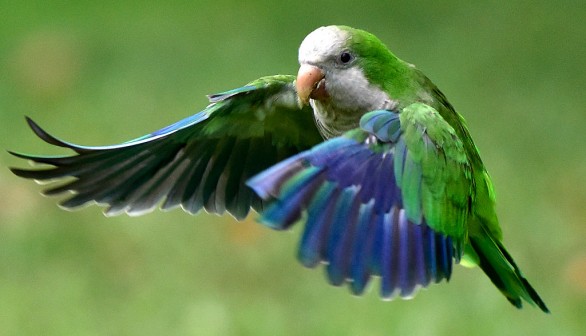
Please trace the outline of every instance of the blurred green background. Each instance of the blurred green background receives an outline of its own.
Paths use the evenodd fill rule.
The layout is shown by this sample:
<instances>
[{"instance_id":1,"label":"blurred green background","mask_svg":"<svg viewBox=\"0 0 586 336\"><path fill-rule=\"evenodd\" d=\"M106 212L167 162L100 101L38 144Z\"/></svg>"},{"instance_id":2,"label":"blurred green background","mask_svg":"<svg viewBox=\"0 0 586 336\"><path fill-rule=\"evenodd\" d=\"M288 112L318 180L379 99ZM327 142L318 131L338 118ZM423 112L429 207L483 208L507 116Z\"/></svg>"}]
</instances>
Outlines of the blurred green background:
<instances>
[{"instance_id":1,"label":"blurred green background","mask_svg":"<svg viewBox=\"0 0 586 336\"><path fill-rule=\"evenodd\" d=\"M442 90L465 118L494 180L506 245L551 309L550 317L531 307L519 311L510 306L479 269L456 268L450 284L437 285L419 294L413 301L380 302L375 289L363 298L352 297L346 289L327 286L322 270L306 270L294 260L299 228L292 233L276 233L255 223L253 215L241 224L231 218L201 214L193 217L178 210L135 218L124 216L105 218L97 206L70 213L56 207L56 200L39 196L40 186L13 176L6 167L26 165L5 153L0 158L0 335L523 335L584 335L586 331L586 94L586 1L440 1L389 2L371 1L134 1L2 1L0 13L0 148L35 153L63 153L37 140L26 126L23 115L31 116L54 135L80 144L97 145L117 143L145 134L198 111L206 105L205 94L234 88L263 75L297 72L297 47L305 35L320 25L345 24L369 30L385 41L398 56L420 67Z\"/></svg>"}]
</instances>

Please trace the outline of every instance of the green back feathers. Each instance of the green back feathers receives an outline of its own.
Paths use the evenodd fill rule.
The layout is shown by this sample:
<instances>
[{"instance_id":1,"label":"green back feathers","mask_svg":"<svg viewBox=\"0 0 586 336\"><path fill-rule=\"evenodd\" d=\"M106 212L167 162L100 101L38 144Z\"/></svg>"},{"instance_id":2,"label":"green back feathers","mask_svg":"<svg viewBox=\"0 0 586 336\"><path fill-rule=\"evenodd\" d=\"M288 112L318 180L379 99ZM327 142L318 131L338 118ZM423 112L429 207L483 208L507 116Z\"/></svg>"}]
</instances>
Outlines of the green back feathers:
<instances>
[{"instance_id":1,"label":"green back feathers","mask_svg":"<svg viewBox=\"0 0 586 336\"><path fill-rule=\"evenodd\" d=\"M474 180L474 191L470 191L472 195L472 209L473 215L480 217L487 230L498 240L503 239L495 211L495 204L493 187L491 182L462 116L457 113L440 90L421 72L414 67L398 58L375 36L362 30L341 26L340 28L350 33L349 47L357 56L357 61L370 82L380 87L399 103L399 108L404 108L415 102L429 99L425 103L430 104L453 129L455 135L458 139L470 164L468 172L470 179ZM462 200L452 200L458 203Z\"/></svg>"},{"instance_id":2,"label":"green back feathers","mask_svg":"<svg viewBox=\"0 0 586 336\"><path fill-rule=\"evenodd\" d=\"M491 180L485 167L480 157L478 149L474 143L466 125L464 118L458 114L442 92L419 70L415 70L420 86L419 90L425 91L432 97L435 107L444 120L454 129L455 133L461 141L471 166L475 189L473 200L472 211L475 216L479 217L486 228L498 241L502 240L502 233L498 223L495 207L495 196Z\"/></svg>"},{"instance_id":3,"label":"green back feathers","mask_svg":"<svg viewBox=\"0 0 586 336\"><path fill-rule=\"evenodd\" d=\"M466 238L467 234L466 220L468 216L469 202L472 192L471 170L462 143L454 132L453 128L442 119L436 110L429 106L421 103L414 103L405 108L400 114L401 125L409 157L405 159L405 164L412 161L418 166L421 182L415 189L403 186L403 195L406 209L419 207L419 205L410 201L409 195L416 191L418 195L416 201L420 203L429 225L435 230L449 235L454 238L458 251ZM408 176L407 170L403 175Z\"/></svg>"}]
</instances>

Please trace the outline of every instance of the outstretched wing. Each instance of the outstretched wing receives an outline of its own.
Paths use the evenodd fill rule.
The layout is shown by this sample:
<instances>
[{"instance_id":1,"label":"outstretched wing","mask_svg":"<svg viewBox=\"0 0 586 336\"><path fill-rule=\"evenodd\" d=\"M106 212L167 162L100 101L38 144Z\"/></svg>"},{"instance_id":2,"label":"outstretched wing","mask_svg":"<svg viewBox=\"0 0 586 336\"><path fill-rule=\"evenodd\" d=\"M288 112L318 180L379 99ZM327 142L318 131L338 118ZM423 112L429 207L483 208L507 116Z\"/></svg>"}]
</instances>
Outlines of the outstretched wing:
<instances>
[{"instance_id":1,"label":"outstretched wing","mask_svg":"<svg viewBox=\"0 0 586 336\"><path fill-rule=\"evenodd\" d=\"M450 277L453 259L459 259L466 234L466 224L472 187L469 165L461 142L450 127L432 107L417 103L407 107L399 113L381 110L368 113L361 118L361 127L294 156L252 178L248 183L262 198L274 200L262 214L261 221L274 229L286 229L303 217L306 223L299 247L299 259L306 267L315 267L320 261L327 263L326 269L329 282L334 285L348 283L353 294L361 294L372 275L381 276L381 297L390 298L398 294L402 297L412 297L417 289Z\"/></svg>"},{"instance_id":2,"label":"outstretched wing","mask_svg":"<svg viewBox=\"0 0 586 336\"><path fill-rule=\"evenodd\" d=\"M27 118L28 123L37 136L50 144L67 148L77 152L72 156L51 157L12 153L18 157L54 167L34 170L11 168L16 175L37 180L68 180L43 192L49 196L70 191L74 194L60 204L67 208L74 208L92 202L107 205L106 213L110 215L121 213L140 214L152 210L161 202L164 209L181 206L190 213L195 213L203 207L209 212L222 213L226 210L238 219L245 217L251 207L261 211L263 202L244 183L251 176L292 155L312 147L322 141L314 123L312 110L308 108L299 109L294 84L295 76L272 76L259 79L243 87L222 93L209 96L211 104L201 112L160 130L131 141L117 145L100 147L86 147L65 142L55 138L47 133L31 120Z\"/></svg>"}]
</instances>

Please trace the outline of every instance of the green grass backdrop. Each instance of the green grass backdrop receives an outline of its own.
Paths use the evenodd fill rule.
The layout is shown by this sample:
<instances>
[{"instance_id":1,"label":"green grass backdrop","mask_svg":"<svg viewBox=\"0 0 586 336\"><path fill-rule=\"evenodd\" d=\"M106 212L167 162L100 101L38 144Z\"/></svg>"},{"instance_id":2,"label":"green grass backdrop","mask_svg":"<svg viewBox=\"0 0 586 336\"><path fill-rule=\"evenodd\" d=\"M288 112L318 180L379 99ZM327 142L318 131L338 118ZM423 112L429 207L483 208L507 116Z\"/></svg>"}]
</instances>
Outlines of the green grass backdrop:
<instances>
[{"instance_id":1,"label":"green grass backdrop","mask_svg":"<svg viewBox=\"0 0 586 336\"><path fill-rule=\"evenodd\" d=\"M0 335L533 335L583 335L586 331L586 94L586 26L584 1L403 1L224 1L2 1L0 13L0 144L1 148L34 153L63 154L36 139L24 123L23 115L31 116L54 135L80 144L97 145L117 143L145 134L198 111L207 104L205 94L234 88L263 75L297 73L297 47L305 35L320 25L344 24L366 29L380 37L398 56L421 67L465 117L496 186L498 210L508 248L551 309L549 316L530 306L520 312L509 305L480 270L457 267L449 284L434 285L409 301L379 301L375 287L363 298L352 297L346 289L327 286L322 270L306 270L294 260L299 228L290 233L274 232L255 223L253 215L241 224L227 217L202 214L191 216L178 210L135 218L124 216L105 218L97 206L71 213L55 206L56 200L39 196L41 187L13 176L6 167L26 165L5 153L0 156Z\"/></svg>"}]
</instances>

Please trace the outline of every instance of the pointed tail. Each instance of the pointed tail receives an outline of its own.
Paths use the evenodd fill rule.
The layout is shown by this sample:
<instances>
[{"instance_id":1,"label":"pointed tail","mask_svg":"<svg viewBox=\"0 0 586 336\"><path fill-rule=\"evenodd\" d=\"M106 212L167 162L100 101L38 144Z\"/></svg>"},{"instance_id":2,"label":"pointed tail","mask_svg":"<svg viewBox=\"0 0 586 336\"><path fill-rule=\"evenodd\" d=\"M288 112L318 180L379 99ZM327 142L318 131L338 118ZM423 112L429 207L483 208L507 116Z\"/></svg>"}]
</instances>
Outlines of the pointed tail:
<instances>
[{"instance_id":1,"label":"pointed tail","mask_svg":"<svg viewBox=\"0 0 586 336\"><path fill-rule=\"evenodd\" d=\"M546 313L550 312L543 301L535 290L523 275L511 256L500 242L492 237L486 229L479 225L481 234L474 234L471 232L469 238L471 246L478 257L478 263L481 268L491 280L495 286L499 289L512 304L518 308L522 308L522 300L537 306Z\"/></svg>"}]
</instances>

